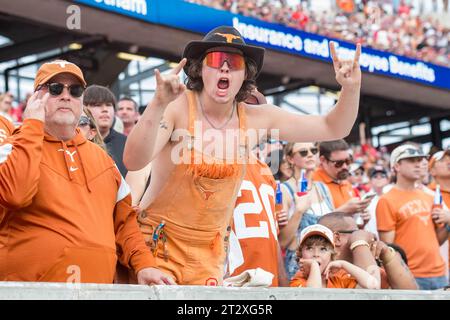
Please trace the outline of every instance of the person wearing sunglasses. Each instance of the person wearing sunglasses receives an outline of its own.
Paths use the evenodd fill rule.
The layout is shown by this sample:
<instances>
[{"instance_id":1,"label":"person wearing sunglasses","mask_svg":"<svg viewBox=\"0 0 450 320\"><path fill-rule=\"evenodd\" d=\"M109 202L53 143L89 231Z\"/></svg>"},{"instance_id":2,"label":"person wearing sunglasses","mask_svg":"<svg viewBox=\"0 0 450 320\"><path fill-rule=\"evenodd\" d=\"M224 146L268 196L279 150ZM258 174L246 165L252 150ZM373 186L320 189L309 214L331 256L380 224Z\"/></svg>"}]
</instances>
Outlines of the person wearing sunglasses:
<instances>
[{"instance_id":1,"label":"person wearing sunglasses","mask_svg":"<svg viewBox=\"0 0 450 320\"><path fill-rule=\"evenodd\" d=\"M156 69L156 92L142 116L128 137L124 154L124 162L129 170L139 170L152 161L154 175L149 188L152 193L152 202L146 210L147 218L139 221L143 226L143 230L154 230L164 220L168 236L166 246L169 252L166 263L163 258L157 258L161 266L184 284L209 284L212 277L214 283L221 283L223 273L219 266L223 265L224 256L223 244L216 240L222 238L232 215L230 204L234 205L250 151L263 140L273 136L271 130L279 132L279 139L283 141L317 141L338 139L348 135L358 114L361 81L361 71L358 63L362 47L357 44L353 60L343 60L338 57L334 43L330 41L330 55L337 81L343 87L336 107L325 116L312 116L295 114L270 104L253 107L244 102L255 86L256 78L263 68L265 49L247 44L238 30L230 26L219 26L206 34L202 40L190 41L184 49L181 61L168 73L162 74ZM195 262L187 258L187 252L179 252L173 249L186 242L181 239L193 235L192 228L199 232L197 236L212 244L196 248L198 258ZM181 69L187 74L186 85L180 82ZM219 137L210 143L201 143L215 135ZM233 139L226 138L226 132L233 132ZM200 267L198 260L209 261ZM177 261L186 266L181 270ZM153 242L153 250L159 250ZM180 254L172 257L173 252ZM246 139L253 136L257 139ZM180 186L185 186L180 192Z\"/></svg>"},{"instance_id":2,"label":"person wearing sunglasses","mask_svg":"<svg viewBox=\"0 0 450 320\"><path fill-rule=\"evenodd\" d=\"M370 199L360 200L350 182L346 179L350 176L349 168L352 162L351 156L349 152L350 146L343 140L336 140L334 141L328 141L320 143L319 151L320 155L320 164L318 168L314 173L313 178L314 181L321 181L327 186L331 194L336 211L342 212L346 212L351 215L358 213L364 213L370 203Z\"/></svg>"},{"instance_id":3,"label":"person wearing sunglasses","mask_svg":"<svg viewBox=\"0 0 450 320\"><path fill-rule=\"evenodd\" d=\"M375 234L378 238L378 233L376 219L376 209L378 202L380 196L384 193L384 189L389 183L389 175L387 170L383 166L377 165L369 170L369 182L370 190L366 193L374 195L371 202L367 209L370 214L370 218L366 225L365 225L364 229Z\"/></svg>"},{"instance_id":4,"label":"person wearing sunglasses","mask_svg":"<svg viewBox=\"0 0 450 320\"><path fill-rule=\"evenodd\" d=\"M396 254L394 250L389 248L384 242L378 240L374 233L364 230L360 230L352 217L345 213L335 211L324 216L319 219L319 224L326 226L333 231L336 246L337 258L343 260L350 262L367 271L380 280L381 289L392 289L417 290L418 287L412 274L407 264L403 263L402 258L400 254Z\"/></svg>"},{"instance_id":5,"label":"person wearing sunglasses","mask_svg":"<svg viewBox=\"0 0 450 320\"><path fill-rule=\"evenodd\" d=\"M92 114L88 108L83 107L83 112L78 123L78 127L86 139L98 145L107 152L106 146L101 135L100 135L98 127Z\"/></svg>"},{"instance_id":6,"label":"person wearing sunglasses","mask_svg":"<svg viewBox=\"0 0 450 320\"><path fill-rule=\"evenodd\" d=\"M400 245L405 251L409 262L409 266L421 290L433 290L442 288L447 284L445 263L440 253L440 247L448 238L448 233L445 225L439 225L434 223L432 218L436 215L441 216L445 214L445 208L433 207L433 196L425 192L416 182L423 176L422 160L427 156L417 147L410 144L403 144L393 150L391 154L390 165L397 179L395 184L390 191L380 197L376 210L377 227L380 239L386 243L394 243Z\"/></svg>"},{"instance_id":7,"label":"person wearing sunglasses","mask_svg":"<svg viewBox=\"0 0 450 320\"><path fill-rule=\"evenodd\" d=\"M286 158L293 171L293 175L286 181L282 184L283 200L284 209L288 214L288 224L284 227L280 228L279 240L282 248L286 250L285 259L285 265L287 273L290 278L298 271L298 266L295 254L298 242L298 238L302 230L310 225L316 224L320 217L334 210L331 195L326 185L321 182L312 181L312 176L318 164L319 149L317 143L288 143L285 148ZM308 182L308 194L301 197L296 196L299 191L299 184L302 170Z\"/></svg>"},{"instance_id":8,"label":"person wearing sunglasses","mask_svg":"<svg viewBox=\"0 0 450 320\"><path fill-rule=\"evenodd\" d=\"M136 221L136 215L131 206L131 198L127 187L112 159L99 147L85 138L78 128L82 112L82 94L86 84L81 68L65 60L56 60L42 64L37 72L34 83L34 93L27 103L22 126L0 146L0 152L3 156L0 165L0 204L4 211L0 218L0 256L7 256L8 263L0 263L0 280L8 281L113 283L116 270L116 261L133 269L136 274L140 284L172 284L171 279L155 268L154 258L146 247Z\"/></svg>"}]
</instances>

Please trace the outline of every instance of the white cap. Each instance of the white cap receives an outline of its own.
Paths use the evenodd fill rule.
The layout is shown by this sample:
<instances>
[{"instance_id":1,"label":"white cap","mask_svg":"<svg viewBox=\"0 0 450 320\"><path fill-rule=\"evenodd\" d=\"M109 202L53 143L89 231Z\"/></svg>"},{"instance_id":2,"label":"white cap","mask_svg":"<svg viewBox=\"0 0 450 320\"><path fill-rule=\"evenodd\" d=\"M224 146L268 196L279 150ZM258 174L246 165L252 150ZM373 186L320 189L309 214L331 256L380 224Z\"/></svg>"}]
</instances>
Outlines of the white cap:
<instances>
[{"instance_id":1,"label":"white cap","mask_svg":"<svg viewBox=\"0 0 450 320\"><path fill-rule=\"evenodd\" d=\"M394 149L391 154L390 161L390 165L392 169L396 163L403 159L410 158L426 157L426 155L420 149L413 145L409 144L404 144Z\"/></svg>"},{"instance_id":2,"label":"white cap","mask_svg":"<svg viewBox=\"0 0 450 320\"><path fill-rule=\"evenodd\" d=\"M299 245L301 245L305 240L311 236L315 235L319 235L327 239L333 246L334 247L335 246L333 233L330 229L325 226L319 224L315 224L307 227L302 230L300 236L300 240Z\"/></svg>"}]
</instances>

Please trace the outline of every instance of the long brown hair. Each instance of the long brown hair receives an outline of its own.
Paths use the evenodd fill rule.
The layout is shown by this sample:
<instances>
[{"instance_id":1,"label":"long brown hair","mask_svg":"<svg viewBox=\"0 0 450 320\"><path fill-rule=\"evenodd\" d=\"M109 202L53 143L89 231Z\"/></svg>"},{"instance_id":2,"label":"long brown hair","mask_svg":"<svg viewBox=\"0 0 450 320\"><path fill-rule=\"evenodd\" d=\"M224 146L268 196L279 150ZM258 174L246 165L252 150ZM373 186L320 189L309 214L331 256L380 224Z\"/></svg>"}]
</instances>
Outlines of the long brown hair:
<instances>
[{"instance_id":1,"label":"long brown hair","mask_svg":"<svg viewBox=\"0 0 450 320\"><path fill-rule=\"evenodd\" d=\"M98 145L107 152L107 149L96 122L94 117L88 107L83 107L83 111L87 116L89 119L89 125L90 129L94 129L96 132L96 134L90 141Z\"/></svg>"}]
</instances>

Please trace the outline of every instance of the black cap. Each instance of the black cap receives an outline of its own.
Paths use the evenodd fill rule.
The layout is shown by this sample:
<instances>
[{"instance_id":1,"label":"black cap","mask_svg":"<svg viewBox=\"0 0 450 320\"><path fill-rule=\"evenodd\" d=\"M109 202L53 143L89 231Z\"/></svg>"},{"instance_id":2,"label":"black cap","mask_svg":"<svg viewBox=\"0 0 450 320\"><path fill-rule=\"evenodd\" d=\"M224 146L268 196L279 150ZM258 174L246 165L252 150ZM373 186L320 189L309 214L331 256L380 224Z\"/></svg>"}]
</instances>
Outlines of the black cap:
<instances>
[{"instance_id":1,"label":"black cap","mask_svg":"<svg viewBox=\"0 0 450 320\"><path fill-rule=\"evenodd\" d=\"M376 166L372 168L371 168L369 173L369 177L372 178L375 174L380 173L385 174L387 177L388 173L387 170L382 166Z\"/></svg>"},{"instance_id":2,"label":"black cap","mask_svg":"<svg viewBox=\"0 0 450 320\"><path fill-rule=\"evenodd\" d=\"M216 47L230 47L235 48L243 52L244 56L253 60L257 66L257 75L262 70L265 49L260 47L247 45L238 30L230 26L220 26L210 31L202 40L189 42L186 46L183 53L183 58L187 58L187 62L183 70L187 73L189 63L191 59L197 59L202 57L202 56L208 49Z\"/></svg>"}]
</instances>

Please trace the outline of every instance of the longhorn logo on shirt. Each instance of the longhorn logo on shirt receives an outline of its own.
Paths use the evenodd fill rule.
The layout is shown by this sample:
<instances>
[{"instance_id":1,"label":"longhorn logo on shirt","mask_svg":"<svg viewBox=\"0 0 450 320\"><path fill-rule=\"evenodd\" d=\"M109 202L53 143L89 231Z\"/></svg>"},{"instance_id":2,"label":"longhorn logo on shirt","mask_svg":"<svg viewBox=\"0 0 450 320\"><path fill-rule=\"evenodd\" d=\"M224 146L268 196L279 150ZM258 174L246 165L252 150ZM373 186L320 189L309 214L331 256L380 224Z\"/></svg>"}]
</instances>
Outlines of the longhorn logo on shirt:
<instances>
[{"instance_id":1,"label":"longhorn logo on shirt","mask_svg":"<svg viewBox=\"0 0 450 320\"><path fill-rule=\"evenodd\" d=\"M242 38L238 36L233 34L229 34L215 33L215 34L220 36L226 38L226 42L228 43L232 43L234 39L238 39Z\"/></svg>"},{"instance_id":2,"label":"longhorn logo on shirt","mask_svg":"<svg viewBox=\"0 0 450 320\"><path fill-rule=\"evenodd\" d=\"M75 161L74 156L77 151L70 152L70 150L59 149L56 151L63 152L64 152L70 157L71 161L71 162L75 163ZM72 172L73 172L79 169L78 167L74 166L70 166L69 170Z\"/></svg>"}]
</instances>

